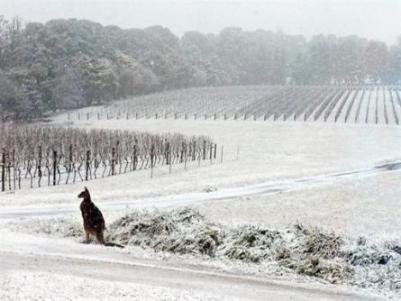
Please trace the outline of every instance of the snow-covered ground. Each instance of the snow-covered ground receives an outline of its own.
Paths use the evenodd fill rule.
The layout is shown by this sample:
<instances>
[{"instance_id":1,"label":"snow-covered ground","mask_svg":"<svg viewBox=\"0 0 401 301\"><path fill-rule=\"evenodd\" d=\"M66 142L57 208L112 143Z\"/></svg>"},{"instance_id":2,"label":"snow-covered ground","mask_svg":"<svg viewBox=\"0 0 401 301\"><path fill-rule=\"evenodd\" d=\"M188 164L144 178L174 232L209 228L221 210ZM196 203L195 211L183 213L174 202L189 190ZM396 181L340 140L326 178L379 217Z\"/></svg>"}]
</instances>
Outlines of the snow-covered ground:
<instances>
[{"instance_id":1,"label":"snow-covered ground","mask_svg":"<svg viewBox=\"0 0 401 301\"><path fill-rule=\"evenodd\" d=\"M207 178L204 170L197 170L186 173L183 178L190 178L190 183L194 182L192 176L196 175L197 181L203 178L212 179L223 184L234 186L245 183L251 183L269 180L314 175L372 166L377 163L386 160L396 160L401 158L401 154L398 150L398 146L401 139L401 132L398 127L381 125L370 126L362 125L346 125L340 124L335 126L322 123L315 123L301 124L290 122L239 121L206 120L165 120L141 119L139 120L115 120L103 121L75 122L74 126L121 129L144 130L157 133L164 132L180 132L186 135L207 135L216 141L219 146L224 145L224 164L214 166L207 169ZM56 123L63 124L64 119L56 119ZM239 161L236 161L238 147L239 145Z\"/></svg>"},{"instance_id":2,"label":"snow-covered ground","mask_svg":"<svg viewBox=\"0 0 401 301\"><path fill-rule=\"evenodd\" d=\"M311 123L247 121L146 119L134 120L84 121L71 124L60 116L54 119L54 124L84 127L143 130L157 133L171 131L191 135L209 135L225 150L222 164L219 152L218 161L188 168L174 166L171 175L167 168L156 169L151 180L149 171L141 171L87 182L0 194L0 223L4 225L10 221L39 220L57 216L80 219L77 195L85 184L91 191L95 202L103 211L107 222L139 208L174 208L184 206L195 207L212 221L230 225L245 224L260 224L275 228L301 223L319 227L352 237L365 236L372 240L395 239L401 236L400 204L398 197L401 193L401 173L398 168L401 157L401 133L398 127L382 126ZM36 236L2 230L0 248L0 266L8 272L0 274L1 300L23 300L35 296L39 300L73 300L82 299L125 300L225 300L258 300L266 300L266 296L273 300L338 300L337 290L341 291L341 300L367 300L366 296L358 297L348 288L329 287L309 284L299 287L294 283L277 284L261 278L246 282L243 277L246 270L239 267L222 271L222 277L209 274L197 274L197 270L217 272L201 261L192 265L167 261L170 269L180 269L157 277L159 267L167 264L164 258L149 258L146 264L157 267L143 272L145 281L133 276L138 270L138 261L142 263L146 254L127 249L123 251L79 244L75 241ZM227 272L234 274L227 280ZM173 277L178 277L176 282L172 283ZM47 288L46 292L41 292L40 288ZM130 251L138 256L133 258ZM135 266L126 266L127 262Z\"/></svg>"},{"instance_id":3,"label":"snow-covered ground","mask_svg":"<svg viewBox=\"0 0 401 301\"><path fill-rule=\"evenodd\" d=\"M180 262L168 263L164 260L147 260L134 258L127 252L120 252L107 250L98 246L82 246L75 243L53 240L43 240L36 243L37 247L29 252L0 252L1 257L0 264L2 271L0 275L0 300L23 300L203 300L264 300L268 298L274 300L298 300L302 301L313 300L383 300L378 297L356 289L326 285L298 283L279 280L219 271L214 268L191 265ZM44 249L46 245L50 246L48 250ZM28 238L21 235L24 240ZM42 245L41 251L38 245ZM8 240L16 243L13 239ZM4 238L9 239L6 234Z\"/></svg>"}]
</instances>

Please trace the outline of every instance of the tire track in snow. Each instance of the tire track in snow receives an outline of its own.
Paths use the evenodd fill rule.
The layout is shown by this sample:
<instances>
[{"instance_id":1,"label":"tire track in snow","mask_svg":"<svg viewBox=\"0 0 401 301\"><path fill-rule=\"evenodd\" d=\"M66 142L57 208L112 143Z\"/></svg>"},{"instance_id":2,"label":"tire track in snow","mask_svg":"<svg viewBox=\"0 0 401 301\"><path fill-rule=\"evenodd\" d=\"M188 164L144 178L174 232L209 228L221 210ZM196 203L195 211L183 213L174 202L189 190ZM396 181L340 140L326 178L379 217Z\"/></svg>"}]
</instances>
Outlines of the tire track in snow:
<instances>
[{"instance_id":1,"label":"tire track in snow","mask_svg":"<svg viewBox=\"0 0 401 301\"><path fill-rule=\"evenodd\" d=\"M219 200L242 197L258 196L262 196L291 191L313 186L331 183L338 180L355 177L364 177L379 174L385 172L393 172L401 169L401 161L394 161L368 168L352 170L316 176L287 180L276 183L264 183L234 188L230 188L212 192L203 192L180 194L133 200L116 201L96 202L101 209L112 209L116 210L130 207L138 209L151 208L165 208L183 206L187 206L208 201ZM21 217L38 217L62 215L77 212L77 204L73 203L41 206L2 207L0 210L0 219L11 219Z\"/></svg>"},{"instance_id":2,"label":"tire track in snow","mask_svg":"<svg viewBox=\"0 0 401 301\"><path fill-rule=\"evenodd\" d=\"M286 301L293 300L302 301L325 300L341 300L345 301L358 300L383 300L379 297L365 295L357 291L343 288L331 287L315 284L301 284L279 280L274 280L258 277L217 271L209 268L187 266L181 263L173 265L157 260L148 261L126 257L125 261L109 259L105 260L98 256L91 258L83 255L66 253L57 255L47 254L26 254L18 252L8 252L0 251L1 260L0 265L3 271L21 270L31 272L44 272L50 274L58 274L116 282L143 284L155 287L163 287L203 293L219 296L230 297L236 300L277 300ZM95 248L99 251L99 247Z\"/></svg>"}]
</instances>

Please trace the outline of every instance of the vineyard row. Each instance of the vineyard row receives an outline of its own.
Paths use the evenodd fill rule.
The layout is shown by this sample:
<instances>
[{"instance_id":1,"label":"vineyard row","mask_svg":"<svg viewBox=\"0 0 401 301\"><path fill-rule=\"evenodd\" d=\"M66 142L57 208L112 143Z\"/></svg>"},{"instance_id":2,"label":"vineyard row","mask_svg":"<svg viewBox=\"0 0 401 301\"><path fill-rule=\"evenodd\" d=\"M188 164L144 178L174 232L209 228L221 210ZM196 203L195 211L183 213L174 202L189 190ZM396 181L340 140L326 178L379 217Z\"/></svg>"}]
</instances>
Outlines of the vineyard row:
<instances>
[{"instance_id":1,"label":"vineyard row","mask_svg":"<svg viewBox=\"0 0 401 301\"><path fill-rule=\"evenodd\" d=\"M142 96L123 101L118 101L107 107L101 108L88 108L66 113L66 119L71 120L85 120L134 119L150 118L195 119L254 120L319 122L384 124L397 125L401 123L401 88L396 86L251 86L249 87L232 87L187 89Z\"/></svg>"},{"instance_id":2,"label":"vineyard row","mask_svg":"<svg viewBox=\"0 0 401 301\"><path fill-rule=\"evenodd\" d=\"M172 135L153 135L137 132L97 131L93 130L89 132L83 130L54 128L24 127L4 127L0 133L3 137L0 150L0 177L1 191L22 189L26 187L37 187L74 183L78 181L85 181L145 169L150 169L153 176L153 168L160 166L168 165L171 173L172 165L183 164L186 168L188 164L198 164L202 161L208 160L212 162L217 160L217 145L207 137L194 137L188 138L178 134Z\"/></svg>"}]
</instances>

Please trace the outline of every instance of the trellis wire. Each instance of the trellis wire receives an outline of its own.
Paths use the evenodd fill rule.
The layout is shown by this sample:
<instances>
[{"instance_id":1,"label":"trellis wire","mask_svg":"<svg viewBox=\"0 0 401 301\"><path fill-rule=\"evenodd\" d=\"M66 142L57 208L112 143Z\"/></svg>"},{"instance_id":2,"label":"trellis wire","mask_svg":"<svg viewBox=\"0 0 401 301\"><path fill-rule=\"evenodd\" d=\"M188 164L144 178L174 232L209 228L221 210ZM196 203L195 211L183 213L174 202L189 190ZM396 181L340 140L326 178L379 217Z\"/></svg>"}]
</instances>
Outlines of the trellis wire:
<instances>
[{"instance_id":1,"label":"trellis wire","mask_svg":"<svg viewBox=\"0 0 401 301\"><path fill-rule=\"evenodd\" d=\"M150 168L153 176L153 168L168 164L170 173L173 164L185 164L185 169L188 161L206 160L207 156L212 156L212 151L218 147L210 138L202 136L186 137L180 134L171 134L157 135L139 132L100 130L92 130L88 131L79 129L52 127L17 126L3 124L0 128L0 151L1 191L22 189L23 183L31 188L46 185L52 186L96 179ZM205 145L209 147L200 147ZM213 155L216 158L215 151Z\"/></svg>"}]
</instances>

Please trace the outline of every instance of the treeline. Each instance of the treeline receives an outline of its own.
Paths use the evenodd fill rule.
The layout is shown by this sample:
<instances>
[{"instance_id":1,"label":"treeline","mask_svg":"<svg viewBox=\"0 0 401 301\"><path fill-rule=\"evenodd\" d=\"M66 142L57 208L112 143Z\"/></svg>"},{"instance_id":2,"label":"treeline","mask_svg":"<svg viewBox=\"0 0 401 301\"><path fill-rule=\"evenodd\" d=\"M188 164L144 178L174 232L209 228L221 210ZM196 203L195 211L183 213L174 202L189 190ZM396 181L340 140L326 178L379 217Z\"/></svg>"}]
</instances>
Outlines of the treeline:
<instances>
[{"instance_id":1,"label":"treeline","mask_svg":"<svg viewBox=\"0 0 401 301\"><path fill-rule=\"evenodd\" d=\"M263 84L331 84L377 82L392 84L401 81L401 40L390 48L383 42L364 39L356 36L338 37L331 35L319 35L308 40L302 36L286 35L282 33L260 30L249 32L236 28L226 28L217 35L188 32L179 38L160 25L143 29L122 29L116 26L105 26L86 20L53 20L46 23L29 23L24 26L18 18L8 21L0 16L0 104L1 118L29 119L39 117L45 112L100 104L112 99L164 90L197 86Z\"/></svg>"}]
</instances>

